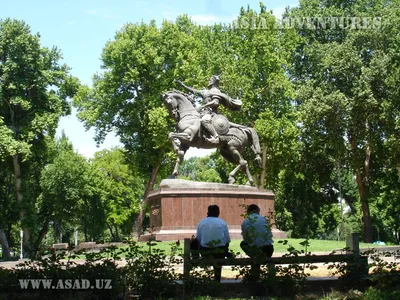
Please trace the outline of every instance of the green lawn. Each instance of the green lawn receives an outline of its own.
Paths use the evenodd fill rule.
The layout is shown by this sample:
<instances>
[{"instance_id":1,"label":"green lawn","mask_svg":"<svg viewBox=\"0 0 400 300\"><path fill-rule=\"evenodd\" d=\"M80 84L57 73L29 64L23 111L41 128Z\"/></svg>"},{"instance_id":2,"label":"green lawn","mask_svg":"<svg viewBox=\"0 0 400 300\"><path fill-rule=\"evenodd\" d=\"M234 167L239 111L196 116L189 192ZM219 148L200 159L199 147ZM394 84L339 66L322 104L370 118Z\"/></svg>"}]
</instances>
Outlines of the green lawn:
<instances>
[{"instance_id":1,"label":"green lawn","mask_svg":"<svg viewBox=\"0 0 400 300\"><path fill-rule=\"evenodd\" d=\"M283 239L274 239L274 245L275 253L283 253L287 252L289 245L294 247L297 250L303 250L309 252L330 252L334 250L342 249L346 247L346 241L318 240L309 240L309 245L307 249L303 246L299 244L305 241L305 239L291 239L284 239L289 242L285 245L283 243L279 243L279 241L283 241ZM165 250L168 254L171 247L171 245L175 245L175 242L153 242L158 245L154 246L154 247ZM230 245L230 249L235 253L240 252L238 253L244 254L240 247L241 240L232 240ZM360 248L376 248L380 247L379 245L363 243L360 243ZM183 241L180 241L180 248L183 252ZM146 243L140 243L141 245L146 246Z\"/></svg>"},{"instance_id":2,"label":"green lawn","mask_svg":"<svg viewBox=\"0 0 400 300\"><path fill-rule=\"evenodd\" d=\"M299 243L305 242L305 239L285 239L289 242L285 245L283 243L279 243L279 241L283 241L283 239L274 239L274 253L286 253L289 246L293 246L297 250L302 250L313 253L318 252L330 252L334 250L339 250L345 248L346 244L345 241L319 240L309 240L309 245L307 249ZM176 244L175 240L170 242L152 242L154 248L165 250L165 252L168 256L170 254L171 246ZM230 246L230 250L235 253L244 254L240 247L241 240L232 240ZM376 248L383 247L374 244L360 243L360 248ZM180 241L180 244L178 254L183 254L183 241ZM138 243L145 249L148 249L148 246L145 242ZM86 255L81 254L76 257L83 260ZM124 246L121 248L125 248L128 246ZM123 257L126 255L122 254L121 256ZM1 255L0 258L1 261Z\"/></svg>"}]
</instances>

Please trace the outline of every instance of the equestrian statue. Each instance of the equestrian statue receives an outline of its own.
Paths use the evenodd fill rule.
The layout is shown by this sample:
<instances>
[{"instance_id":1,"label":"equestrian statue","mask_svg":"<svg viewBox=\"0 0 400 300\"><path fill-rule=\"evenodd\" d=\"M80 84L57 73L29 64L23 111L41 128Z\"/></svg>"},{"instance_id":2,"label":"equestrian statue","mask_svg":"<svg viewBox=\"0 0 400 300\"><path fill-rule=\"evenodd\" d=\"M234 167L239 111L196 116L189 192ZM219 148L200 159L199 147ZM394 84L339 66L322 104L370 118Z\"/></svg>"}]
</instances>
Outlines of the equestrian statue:
<instances>
[{"instance_id":1,"label":"equestrian statue","mask_svg":"<svg viewBox=\"0 0 400 300\"><path fill-rule=\"evenodd\" d=\"M229 184L235 183L235 176L240 170L244 170L248 180L247 184L253 185L254 181L250 173L247 161L243 158L241 152L249 142L255 155L255 159L258 165L261 166L260 148L258 135L253 128L230 122L226 117L218 112L218 108L220 104L232 110L241 110L242 101L238 99L233 99L219 90L219 76L213 75L210 80L207 89L198 90L188 86L179 81L178 83L193 94L202 98L204 104L196 109L196 103L192 96L180 91L168 91L162 95L164 103L169 112L170 116L177 122L176 127L176 132L169 133L169 138L172 144L174 150L177 154L177 159L172 176L174 177L178 175L179 166L183 162L184 156L189 147L194 147L208 149L218 148L222 156L228 161L237 165L233 171L229 173Z\"/></svg>"}]
</instances>

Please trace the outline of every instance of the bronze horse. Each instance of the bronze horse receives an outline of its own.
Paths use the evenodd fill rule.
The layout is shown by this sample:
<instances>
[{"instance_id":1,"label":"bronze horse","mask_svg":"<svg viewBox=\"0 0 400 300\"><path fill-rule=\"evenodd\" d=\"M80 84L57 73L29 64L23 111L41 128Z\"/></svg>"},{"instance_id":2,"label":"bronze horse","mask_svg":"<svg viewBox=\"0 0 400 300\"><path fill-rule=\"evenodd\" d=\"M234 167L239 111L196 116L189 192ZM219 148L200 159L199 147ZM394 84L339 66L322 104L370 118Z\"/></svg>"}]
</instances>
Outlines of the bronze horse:
<instances>
[{"instance_id":1,"label":"bronze horse","mask_svg":"<svg viewBox=\"0 0 400 300\"><path fill-rule=\"evenodd\" d=\"M207 149L218 148L222 156L228 161L237 165L235 169L230 172L229 177L229 184L234 183L237 172L243 169L248 179L247 184L253 185L253 179L250 173L247 161L243 159L241 152L246 146L249 141L251 142L251 147L256 157L255 159L259 166L261 165L260 148L258 135L253 128L248 127L231 123L223 116L218 114L213 117L217 119L217 129L219 126L219 141L217 144L208 142L202 133L201 120L201 116L195 106L195 102L187 95L178 91L169 91L162 95L163 101L171 116L175 119L177 132L170 132L169 137L174 150L177 154L177 159L172 176L177 176L180 164L183 162L184 156L189 147L194 147ZM175 140L178 139L180 143Z\"/></svg>"}]
</instances>

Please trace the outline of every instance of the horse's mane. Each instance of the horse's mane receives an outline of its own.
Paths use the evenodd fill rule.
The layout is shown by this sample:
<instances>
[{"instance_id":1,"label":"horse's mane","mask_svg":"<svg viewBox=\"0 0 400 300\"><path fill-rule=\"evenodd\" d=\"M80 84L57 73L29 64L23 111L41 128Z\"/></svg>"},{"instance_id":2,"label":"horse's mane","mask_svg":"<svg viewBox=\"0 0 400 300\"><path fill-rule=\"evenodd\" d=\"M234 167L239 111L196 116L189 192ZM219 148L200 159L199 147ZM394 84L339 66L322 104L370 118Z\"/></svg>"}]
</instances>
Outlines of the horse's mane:
<instances>
[{"instance_id":1,"label":"horse's mane","mask_svg":"<svg viewBox=\"0 0 400 300\"><path fill-rule=\"evenodd\" d=\"M176 93L181 95L185 97L191 102L194 107L196 107L196 103L193 97L190 95L181 91L177 90L173 90L166 93Z\"/></svg>"}]
</instances>

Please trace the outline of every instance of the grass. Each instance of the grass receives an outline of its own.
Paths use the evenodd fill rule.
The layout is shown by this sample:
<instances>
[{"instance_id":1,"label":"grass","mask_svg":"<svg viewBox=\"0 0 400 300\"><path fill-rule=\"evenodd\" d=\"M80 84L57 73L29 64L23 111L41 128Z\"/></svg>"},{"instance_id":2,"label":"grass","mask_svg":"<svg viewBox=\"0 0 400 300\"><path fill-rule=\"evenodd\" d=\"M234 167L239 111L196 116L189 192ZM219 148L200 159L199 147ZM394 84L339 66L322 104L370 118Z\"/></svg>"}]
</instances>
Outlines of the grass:
<instances>
[{"instance_id":1,"label":"grass","mask_svg":"<svg viewBox=\"0 0 400 300\"><path fill-rule=\"evenodd\" d=\"M302 250L313 253L322 252L327 252L329 253L335 250L339 253L341 249L346 247L346 241L321 240L317 240L313 239L308 240L309 244L307 248L299 243L305 242L305 239L296 239L290 238L288 239L274 239L274 251L275 255L278 253L283 254L288 252L288 247L293 246L297 250L301 251ZM171 246L176 245L176 241L169 241L165 242L152 242L152 247L165 251L165 254L169 255L171 252ZM229 249L236 254L240 255L244 253L240 247L241 240L232 240ZM374 244L360 243L360 248L378 248L382 246ZM178 254L183 254L183 241L180 241L179 249L178 250ZM140 242L139 245L143 247L146 251L149 247L146 242ZM80 254L75 257L75 259L85 259L85 254ZM288 244L284 245L282 241L286 240ZM127 248L127 246L123 246L119 248ZM124 254L121 254L121 258L125 256ZM104 254L104 258L108 255Z\"/></svg>"},{"instance_id":2,"label":"grass","mask_svg":"<svg viewBox=\"0 0 400 300\"><path fill-rule=\"evenodd\" d=\"M287 250L289 246L293 246L297 250L302 250L313 253L318 252L331 252L334 250L338 250L342 249L346 247L346 241L321 240L317 240L313 239L308 240L309 244L307 248L299 244L305 241L305 239L291 239L274 239L274 253L279 253L283 254L288 252ZM173 242L157 242L155 248L161 249L166 251L166 253L170 253L171 245L175 245L176 242L172 241ZM229 247L232 252L237 253L244 254L240 247L241 240L232 240ZM360 243L360 248L378 248L382 246L374 244ZM183 253L183 241L180 241L180 248ZM286 240L289 242L285 245L278 241ZM140 243L141 245L146 246L146 243Z\"/></svg>"}]
</instances>

